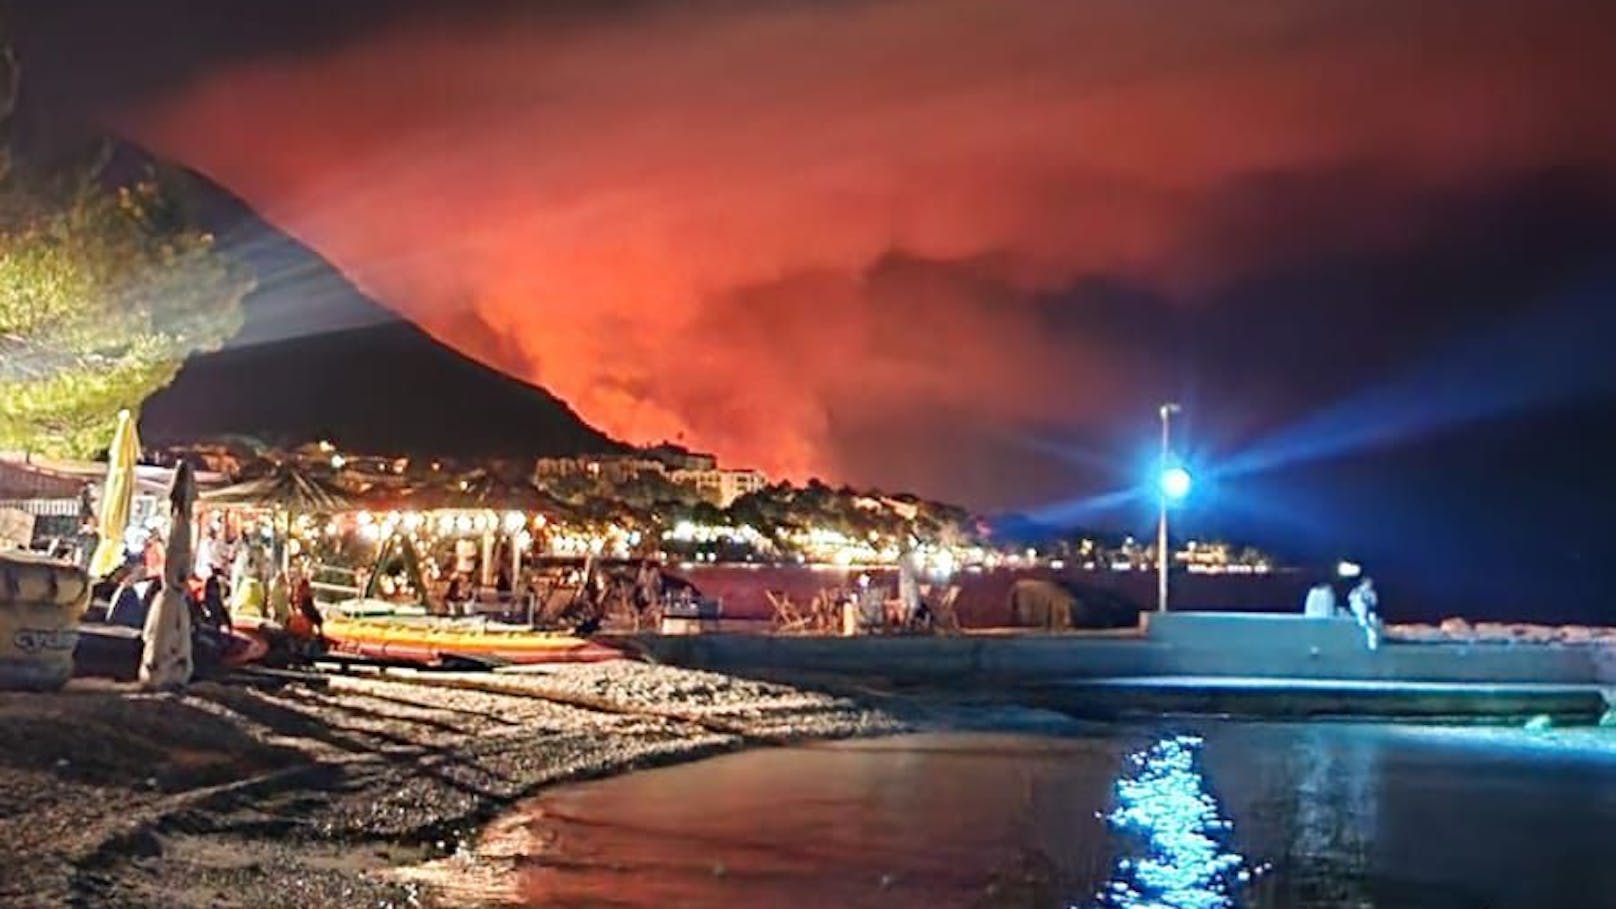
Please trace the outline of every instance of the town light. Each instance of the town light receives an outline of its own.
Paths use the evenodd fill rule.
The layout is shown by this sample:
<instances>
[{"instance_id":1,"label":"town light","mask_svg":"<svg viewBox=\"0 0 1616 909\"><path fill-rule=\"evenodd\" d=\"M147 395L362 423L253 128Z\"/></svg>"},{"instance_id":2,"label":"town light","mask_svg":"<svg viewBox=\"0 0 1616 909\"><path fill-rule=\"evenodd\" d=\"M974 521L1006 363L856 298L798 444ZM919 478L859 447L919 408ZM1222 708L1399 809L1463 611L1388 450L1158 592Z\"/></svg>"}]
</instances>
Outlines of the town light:
<instances>
[{"instance_id":1,"label":"town light","mask_svg":"<svg viewBox=\"0 0 1616 909\"><path fill-rule=\"evenodd\" d=\"M1180 466L1171 466L1162 471L1159 482L1160 490L1163 496L1170 502L1180 501L1187 497L1193 485L1193 479L1188 470Z\"/></svg>"}]
</instances>

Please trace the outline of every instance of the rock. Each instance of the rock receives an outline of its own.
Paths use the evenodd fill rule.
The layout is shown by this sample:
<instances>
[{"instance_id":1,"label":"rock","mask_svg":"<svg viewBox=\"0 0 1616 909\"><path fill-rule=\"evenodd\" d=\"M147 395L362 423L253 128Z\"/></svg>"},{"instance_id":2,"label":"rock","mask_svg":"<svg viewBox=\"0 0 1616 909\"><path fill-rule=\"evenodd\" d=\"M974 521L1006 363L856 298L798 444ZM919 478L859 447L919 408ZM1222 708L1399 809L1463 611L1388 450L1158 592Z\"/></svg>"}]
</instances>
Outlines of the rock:
<instances>
[{"instance_id":1,"label":"rock","mask_svg":"<svg viewBox=\"0 0 1616 909\"><path fill-rule=\"evenodd\" d=\"M1583 626L1569 626L1563 626L1557 630L1556 636L1560 641L1579 644L1592 642L1595 638L1591 629Z\"/></svg>"},{"instance_id":2,"label":"rock","mask_svg":"<svg viewBox=\"0 0 1616 909\"><path fill-rule=\"evenodd\" d=\"M1616 728L1616 708L1610 708L1600 718L1597 725L1602 728Z\"/></svg>"}]
</instances>

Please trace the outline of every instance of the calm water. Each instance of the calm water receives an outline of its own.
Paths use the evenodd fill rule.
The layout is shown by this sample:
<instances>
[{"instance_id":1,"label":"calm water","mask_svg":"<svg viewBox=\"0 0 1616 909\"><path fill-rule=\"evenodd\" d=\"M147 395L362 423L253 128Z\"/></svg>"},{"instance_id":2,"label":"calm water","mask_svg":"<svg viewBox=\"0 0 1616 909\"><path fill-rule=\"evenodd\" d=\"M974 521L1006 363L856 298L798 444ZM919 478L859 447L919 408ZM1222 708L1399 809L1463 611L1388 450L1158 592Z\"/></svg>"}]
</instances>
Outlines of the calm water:
<instances>
[{"instance_id":1,"label":"calm water","mask_svg":"<svg viewBox=\"0 0 1616 909\"><path fill-rule=\"evenodd\" d=\"M1162 907L1166 909L1245 907L1616 907L1616 736L1348 726L1227 724L1067 735L946 734L751 752L559 790L532 803L494 835L523 857L508 887L520 905L539 907L758 909L762 907Z\"/></svg>"}]
</instances>

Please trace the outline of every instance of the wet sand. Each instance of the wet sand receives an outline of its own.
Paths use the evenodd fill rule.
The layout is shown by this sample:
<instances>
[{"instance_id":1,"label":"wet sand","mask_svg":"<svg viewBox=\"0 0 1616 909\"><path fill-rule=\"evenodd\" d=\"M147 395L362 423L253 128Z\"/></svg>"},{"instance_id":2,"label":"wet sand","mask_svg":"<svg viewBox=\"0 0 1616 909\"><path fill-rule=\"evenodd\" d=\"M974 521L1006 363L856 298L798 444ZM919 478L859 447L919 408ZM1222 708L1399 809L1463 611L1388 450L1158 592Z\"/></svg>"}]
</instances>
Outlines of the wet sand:
<instances>
[{"instance_id":1,"label":"wet sand","mask_svg":"<svg viewBox=\"0 0 1616 909\"><path fill-rule=\"evenodd\" d=\"M0 693L0 869L0 906L414 907L438 905L434 888L396 870L453 854L510 805L558 782L588 779L762 745L903 731L907 723L892 713L820 691L658 666L625 662L561 667L542 673L349 675L269 687L200 683L182 696L137 694L106 685L75 685L58 695Z\"/></svg>"}]
</instances>

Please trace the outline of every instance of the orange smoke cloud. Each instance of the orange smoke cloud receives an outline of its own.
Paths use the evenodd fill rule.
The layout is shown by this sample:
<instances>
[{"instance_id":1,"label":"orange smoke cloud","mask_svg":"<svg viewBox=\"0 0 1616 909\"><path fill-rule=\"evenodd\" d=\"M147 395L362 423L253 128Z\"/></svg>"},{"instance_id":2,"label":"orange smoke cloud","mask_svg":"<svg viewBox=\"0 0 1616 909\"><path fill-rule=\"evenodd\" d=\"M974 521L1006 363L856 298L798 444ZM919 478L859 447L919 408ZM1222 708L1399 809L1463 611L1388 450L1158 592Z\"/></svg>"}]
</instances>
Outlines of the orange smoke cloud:
<instances>
[{"instance_id":1,"label":"orange smoke cloud","mask_svg":"<svg viewBox=\"0 0 1616 909\"><path fill-rule=\"evenodd\" d=\"M1151 385L1149 354L1052 325L1048 294L1098 276L1137 283L1182 301L1256 263L1325 246L1399 243L1415 215L1404 200L1359 200L1311 219L1300 236L1243 205L1236 188L1251 177L1367 170L1397 185L1431 191L1545 163L1606 164L1613 148L1599 29L1544 15L1540 5L1323 2L1168 7L1122 0L887 0L883 2L704 4L562 22L513 13L458 23L406 21L315 57L282 57L214 72L124 125L139 140L218 179L334 262L367 291L447 342L554 391L601 429L635 443L673 438L782 475L843 477L870 460L859 433L931 411L996 427L1077 422L1172 390Z\"/></svg>"}]
</instances>

